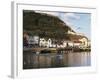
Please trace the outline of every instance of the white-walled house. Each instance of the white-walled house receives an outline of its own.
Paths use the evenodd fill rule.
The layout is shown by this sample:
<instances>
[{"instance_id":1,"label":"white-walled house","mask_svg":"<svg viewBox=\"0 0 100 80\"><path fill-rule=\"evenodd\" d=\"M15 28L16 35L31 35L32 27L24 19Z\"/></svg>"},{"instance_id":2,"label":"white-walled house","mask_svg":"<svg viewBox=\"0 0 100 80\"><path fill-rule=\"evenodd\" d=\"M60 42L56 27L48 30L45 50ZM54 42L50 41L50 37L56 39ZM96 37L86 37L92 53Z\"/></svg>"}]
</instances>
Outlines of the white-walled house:
<instances>
[{"instance_id":1,"label":"white-walled house","mask_svg":"<svg viewBox=\"0 0 100 80\"><path fill-rule=\"evenodd\" d=\"M54 42L58 41L50 38L48 39L43 38L39 38L39 36L30 36L25 33L23 36L27 38L27 41L29 45L31 45L36 46L37 44L37 46L51 48L49 47L55 48L59 48L72 47L87 47L91 46L91 44L87 37L82 36L80 37L76 36L78 35L71 36L71 40L64 40L60 43L62 44L56 43Z\"/></svg>"},{"instance_id":2,"label":"white-walled house","mask_svg":"<svg viewBox=\"0 0 100 80\"><path fill-rule=\"evenodd\" d=\"M42 38L38 37L40 36L30 36L26 33L24 33L24 35L22 36L26 38L29 45L34 45L32 46L38 45L36 46L51 48L49 47L58 48L72 47L87 47L91 46L91 42L89 41L87 37L83 36L82 34L78 35L77 36L75 32L75 35L74 32L68 32L71 34L70 38L72 40L64 40L60 42L62 43L57 42L57 40L49 38L50 39Z\"/></svg>"},{"instance_id":3,"label":"white-walled house","mask_svg":"<svg viewBox=\"0 0 100 80\"><path fill-rule=\"evenodd\" d=\"M39 44L39 36L28 36L30 37L26 40L28 40L28 44L33 44L31 45L38 44Z\"/></svg>"},{"instance_id":4,"label":"white-walled house","mask_svg":"<svg viewBox=\"0 0 100 80\"><path fill-rule=\"evenodd\" d=\"M47 47L52 47L52 40L49 38L47 42Z\"/></svg>"},{"instance_id":5,"label":"white-walled house","mask_svg":"<svg viewBox=\"0 0 100 80\"><path fill-rule=\"evenodd\" d=\"M57 43L57 48L64 48L68 46L68 42L67 41L63 41L62 44L58 45Z\"/></svg>"},{"instance_id":6,"label":"white-walled house","mask_svg":"<svg viewBox=\"0 0 100 80\"><path fill-rule=\"evenodd\" d=\"M73 41L67 41L67 46L69 47L73 47Z\"/></svg>"},{"instance_id":7,"label":"white-walled house","mask_svg":"<svg viewBox=\"0 0 100 80\"><path fill-rule=\"evenodd\" d=\"M72 35L76 34L74 31L70 30L68 30L68 34L74 34Z\"/></svg>"},{"instance_id":8,"label":"white-walled house","mask_svg":"<svg viewBox=\"0 0 100 80\"><path fill-rule=\"evenodd\" d=\"M39 45L41 47L45 47L46 45L46 40L44 38L40 38Z\"/></svg>"},{"instance_id":9,"label":"white-walled house","mask_svg":"<svg viewBox=\"0 0 100 80\"><path fill-rule=\"evenodd\" d=\"M81 41L74 41L73 43L73 47L81 47L82 43Z\"/></svg>"},{"instance_id":10,"label":"white-walled house","mask_svg":"<svg viewBox=\"0 0 100 80\"><path fill-rule=\"evenodd\" d=\"M42 47L52 47L52 40L50 38L47 40L44 38L40 38L39 42L39 46Z\"/></svg>"},{"instance_id":11,"label":"white-walled house","mask_svg":"<svg viewBox=\"0 0 100 80\"><path fill-rule=\"evenodd\" d=\"M88 46L88 39L84 37L81 39L78 40L82 42L81 45L81 46L86 47Z\"/></svg>"},{"instance_id":12,"label":"white-walled house","mask_svg":"<svg viewBox=\"0 0 100 80\"><path fill-rule=\"evenodd\" d=\"M57 44L53 43L53 40L49 38L49 39L46 40L45 38L40 38L39 46L41 47L45 47L50 48L50 47L57 48L65 48L67 45L67 41L63 41L63 43L61 44Z\"/></svg>"}]
</instances>

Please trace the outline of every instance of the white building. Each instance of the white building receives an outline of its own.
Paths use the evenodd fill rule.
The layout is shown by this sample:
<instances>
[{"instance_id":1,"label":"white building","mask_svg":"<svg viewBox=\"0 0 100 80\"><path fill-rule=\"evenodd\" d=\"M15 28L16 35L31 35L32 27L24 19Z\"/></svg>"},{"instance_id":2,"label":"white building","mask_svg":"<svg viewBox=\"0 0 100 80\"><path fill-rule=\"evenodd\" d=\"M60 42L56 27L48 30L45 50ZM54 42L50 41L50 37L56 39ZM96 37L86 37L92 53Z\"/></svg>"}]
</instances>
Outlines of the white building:
<instances>
[{"instance_id":1,"label":"white building","mask_svg":"<svg viewBox=\"0 0 100 80\"><path fill-rule=\"evenodd\" d=\"M39 36L29 36L28 40L28 44L38 44L39 42Z\"/></svg>"},{"instance_id":2,"label":"white building","mask_svg":"<svg viewBox=\"0 0 100 80\"><path fill-rule=\"evenodd\" d=\"M57 44L53 43L53 42L50 38L47 40L44 38L40 38L39 46L42 47L49 47L47 48L52 47L56 48L54 47L61 48L65 48L67 45L67 41L63 41L63 43L59 45L60 44Z\"/></svg>"},{"instance_id":3,"label":"white building","mask_svg":"<svg viewBox=\"0 0 100 80\"><path fill-rule=\"evenodd\" d=\"M74 41L73 43L73 47L81 47L82 46L82 42L80 41Z\"/></svg>"},{"instance_id":4,"label":"white building","mask_svg":"<svg viewBox=\"0 0 100 80\"><path fill-rule=\"evenodd\" d=\"M73 47L73 42L71 41L67 41L67 46L72 47Z\"/></svg>"},{"instance_id":5,"label":"white building","mask_svg":"<svg viewBox=\"0 0 100 80\"><path fill-rule=\"evenodd\" d=\"M47 41L47 47L52 47L52 40L49 38Z\"/></svg>"},{"instance_id":6,"label":"white building","mask_svg":"<svg viewBox=\"0 0 100 80\"><path fill-rule=\"evenodd\" d=\"M62 44L58 45L57 43L57 48L65 48L67 45L67 41L63 41Z\"/></svg>"},{"instance_id":7,"label":"white building","mask_svg":"<svg viewBox=\"0 0 100 80\"><path fill-rule=\"evenodd\" d=\"M88 45L88 39L84 37L84 38L78 40L82 42L81 44L83 47L87 47Z\"/></svg>"},{"instance_id":8,"label":"white building","mask_svg":"<svg viewBox=\"0 0 100 80\"><path fill-rule=\"evenodd\" d=\"M74 31L68 30L68 34L76 34Z\"/></svg>"},{"instance_id":9,"label":"white building","mask_svg":"<svg viewBox=\"0 0 100 80\"><path fill-rule=\"evenodd\" d=\"M41 47L52 47L52 40L50 38L47 40L44 38L40 38L39 45Z\"/></svg>"}]
</instances>

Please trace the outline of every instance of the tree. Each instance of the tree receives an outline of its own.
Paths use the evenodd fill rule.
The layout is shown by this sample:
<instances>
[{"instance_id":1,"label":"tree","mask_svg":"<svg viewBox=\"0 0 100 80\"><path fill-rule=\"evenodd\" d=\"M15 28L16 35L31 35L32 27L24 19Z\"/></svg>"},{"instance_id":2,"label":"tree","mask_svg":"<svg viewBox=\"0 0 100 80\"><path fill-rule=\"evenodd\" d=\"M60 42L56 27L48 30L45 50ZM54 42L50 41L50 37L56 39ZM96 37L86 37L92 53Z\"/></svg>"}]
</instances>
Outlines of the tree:
<instances>
[{"instance_id":1,"label":"tree","mask_svg":"<svg viewBox=\"0 0 100 80\"><path fill-rule=\"evenodd\" d=\"M68 39L67 33L69 29L72 29L61 20L57 17L55 16L50 15L43 13L37 13L33 11L29 10L24 10L23 13L23 29L27 31L28 32L30 33L28 34L34 35L38 35L40 37L51 38L60 40L63 39Z\"/></svg>"}]
</instances>

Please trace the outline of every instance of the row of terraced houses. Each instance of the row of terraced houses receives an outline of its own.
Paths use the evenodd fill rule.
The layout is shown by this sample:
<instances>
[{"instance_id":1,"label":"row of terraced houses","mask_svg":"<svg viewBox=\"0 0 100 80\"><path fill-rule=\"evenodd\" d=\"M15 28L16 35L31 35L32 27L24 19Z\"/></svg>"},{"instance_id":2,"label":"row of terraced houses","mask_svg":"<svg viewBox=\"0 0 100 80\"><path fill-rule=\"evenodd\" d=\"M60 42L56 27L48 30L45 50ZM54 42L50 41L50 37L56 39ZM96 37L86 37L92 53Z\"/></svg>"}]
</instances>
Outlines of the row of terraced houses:
<instances>
[{"instance_id":1,"label":"row of terraced houses","mask_svg":"<svg viewBox=\"0 0 100 80\"><path fill-rule=\"evenodd\" d=\"M77 33L70 30L69 29L68 33L70 36L70 40L63 40L59 42L58 43L55 39L47 38L49 39L43 38L38 37L40 36L31 36L29 35L25 32L23 36L24 38L23 37L24 40L23 41L24 47L30 46L33 47L45 47L50 48L50 47L54 48L58 48L73 47L83 47L81 48L86 47L84 48L92 46L91 45L90 39L89 41L88 38L82 34Z\"/></svg>"}]
</instances>

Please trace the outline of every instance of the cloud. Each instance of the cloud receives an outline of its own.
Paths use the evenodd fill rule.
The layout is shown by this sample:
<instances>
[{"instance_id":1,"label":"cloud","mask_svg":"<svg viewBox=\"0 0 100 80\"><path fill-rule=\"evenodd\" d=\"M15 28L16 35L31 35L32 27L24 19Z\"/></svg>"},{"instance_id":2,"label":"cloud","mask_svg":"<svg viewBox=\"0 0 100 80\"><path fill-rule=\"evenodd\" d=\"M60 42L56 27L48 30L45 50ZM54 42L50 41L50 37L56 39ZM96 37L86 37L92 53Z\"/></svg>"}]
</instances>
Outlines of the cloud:
<instances>
[{"instance_id":1,"label":"cloud","mask_svg":"<svg viewBox=\"0 0 100 80\"><path fill-rule=\"evenodd\" d=\"M36 11L34 12L41 13L45 13L50 15L57 16L68 25L70 26L74 26L74 24L70 21L75 20L79 20L80 18L80 16L78 15L75 14L77 13L69 13L57 12L44 11Z\"/></svg>"},{"instance_id":2,"label":"cloud","mask_svg":"<svg viewBox=\"0 0 100 80\"><path fill-rule=\"evenodd\" d=\"M66 23L66 24L71 26L72 25L70 21L70 17L68 16L72 16L68 14L67 16L67 13L59 13L59 18Z\"/></svg>"},{"instance_id":3,"label":"cloud","mask_svg":"<svg viewBox=\"0 0 100 80\"><path fill-rule=\"evenodd\" d=\"M79 16L74 13L65 13L64 17L65 16L67 18L73 19L77 20L80 19L80 16Z\"/></svg>"},{"instance_id":4,"label":"cloud","mask_svg":"<svg viewBox=\"0 0 100 80\"><path fill-rule=\"evenodd\" d=\"M76 24L73 24L73 20L79 20L80 18L80 16L75 13L59 13L59 18L67 24L65 25L71 26L72 29L76 30L78 28L74 25Z\"/></svg>"}]
</instances>

